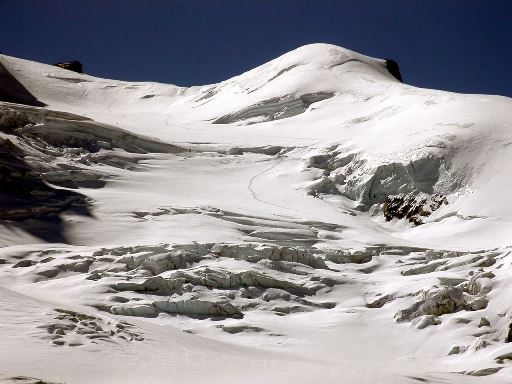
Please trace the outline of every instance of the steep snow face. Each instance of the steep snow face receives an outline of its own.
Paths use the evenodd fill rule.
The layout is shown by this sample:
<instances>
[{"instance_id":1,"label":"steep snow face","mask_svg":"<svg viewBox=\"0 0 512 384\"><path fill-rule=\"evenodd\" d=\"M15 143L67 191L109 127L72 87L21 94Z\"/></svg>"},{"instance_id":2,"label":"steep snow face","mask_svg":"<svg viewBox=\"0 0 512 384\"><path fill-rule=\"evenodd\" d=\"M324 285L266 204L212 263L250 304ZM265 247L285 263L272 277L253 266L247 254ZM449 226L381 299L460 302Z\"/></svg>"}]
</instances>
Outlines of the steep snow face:
<instances>
[{"instance_id":1,"label":"steep snow face","mask_svg":"<svg viewBox=\"0 0 512 384\"><path fill-rule=\"evenodd\" d=\"M0 345L0 380L22 375L58 382L197 382L213 371L211 381L285 382L358 382L407 383L412 381L510 383L512 351L507 330L512 319L508 302L512 214L507 191L512 187L512 101L506 97L458 94L418 88L399 82L387 69L387 62L328 44L303 46L252 70L217 84L190 87L144 82L132 83L93 77L0 54L0 84L8 84L0 91L0 245L0 318L10 326L0 331L5 343ZM55 369L49 370L39 357L50 349L56 353ZM11 307L22 308L15 319ZM134 368L142 358L148 366ZM112 370L111 356L120 369ZM80 361L71 371L69 361ZM21 365L19 355L29 356Z\"/></svg>"}]
</instances>

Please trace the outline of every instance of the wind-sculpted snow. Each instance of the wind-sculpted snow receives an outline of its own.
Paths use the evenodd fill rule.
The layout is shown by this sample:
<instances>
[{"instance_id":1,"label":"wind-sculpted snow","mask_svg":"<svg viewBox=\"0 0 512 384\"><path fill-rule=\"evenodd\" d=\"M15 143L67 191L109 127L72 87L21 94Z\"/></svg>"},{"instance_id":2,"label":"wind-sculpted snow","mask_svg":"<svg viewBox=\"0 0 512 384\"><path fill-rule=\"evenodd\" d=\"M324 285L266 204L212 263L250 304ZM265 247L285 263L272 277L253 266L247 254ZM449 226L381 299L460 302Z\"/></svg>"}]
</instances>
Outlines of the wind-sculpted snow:
<instances>
[{"instance_id":1,"label":"wind-sculpted snow","mask_svg":"<svg viewBox=\"0 0 512 384\"><path fill-rule=\"evenodd\" d=\"M512 372L512 313L510 309L512 212L507 194L512 179L511 100L505 97L458 94L417 88L402 83L398 65L327 44L312 44L295 50L250 71L220 83L189 88L155 83L132 83L99 78L54 67L0 55L0 128L0 383L169 383L225 382L328 383L511 383Z\"/></svg>"},{"instance_id":2,"label":"wind-sculpted snow","mask_svg":"<svg viewBox=\"0 0 512 384\"><path fill-rule=\"evenodd\" d=\"M227 124L237 122L256 123L254 122L277 120L282 119L300 114L306 111L310 105L316 102L333 97L333 93L316 93L314 94L307 94L301 95L297 98L287 97L265 100L236 112L223 116L212 122L215 124Z\"/></svg>"}]
</instances>

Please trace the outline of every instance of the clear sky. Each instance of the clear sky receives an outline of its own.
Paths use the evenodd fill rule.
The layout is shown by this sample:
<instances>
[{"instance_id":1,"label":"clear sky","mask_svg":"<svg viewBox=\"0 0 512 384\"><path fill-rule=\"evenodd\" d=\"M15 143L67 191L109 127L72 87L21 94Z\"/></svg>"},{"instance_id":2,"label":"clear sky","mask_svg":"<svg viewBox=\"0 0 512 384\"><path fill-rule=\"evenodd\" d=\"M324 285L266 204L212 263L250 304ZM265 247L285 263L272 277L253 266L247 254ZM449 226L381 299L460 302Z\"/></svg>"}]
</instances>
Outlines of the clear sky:
<instances>
[{"instance_id":1,"label":"clear sky","mask_svg":"<svg viewBox=\"0 0 512 384\"><path fill-rule=\"evenodd\" d=\"M512 96L512 0L373 0L308 0L199 0L167 1L145 0L136 1L90 0L0 0L0 51L5 54L48 63L66 60L81 60L85 72L95 76L125 80L155 81L183 85L202 85L220 81L248 70L299 46L316 42L333 43L374 57L395 59L399 64L405 82L418 86L469 93L488 93Z\"/></svg>"}]
</instances>

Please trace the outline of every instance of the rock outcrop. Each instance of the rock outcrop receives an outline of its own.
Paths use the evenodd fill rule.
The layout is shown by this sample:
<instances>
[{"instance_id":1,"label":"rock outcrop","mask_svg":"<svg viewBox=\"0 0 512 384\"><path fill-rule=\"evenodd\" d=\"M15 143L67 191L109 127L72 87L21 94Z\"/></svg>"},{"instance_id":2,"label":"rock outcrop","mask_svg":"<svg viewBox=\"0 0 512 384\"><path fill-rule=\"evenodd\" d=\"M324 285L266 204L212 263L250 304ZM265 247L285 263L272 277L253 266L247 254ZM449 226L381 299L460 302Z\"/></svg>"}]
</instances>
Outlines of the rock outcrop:
<instances>
[{"instance_id":1,"label":"rock outcrop","mask_svg":"<svg viewBox=\"0 0 512 384\"><path fill-rule=\"evenodd\" d=\"M410 222L416 225L420 225L424 223L423 219L429 216L443 205L448 203L447 199L445 196L437 194L429 195L418 193L410 193L408 194L403 194L387 196L383 208L383 214L387 221L390 221L395 218L400 219L406 219Z\"/></svg>"},{"instance_id":2,"label":"rock outcrop","mask_svg":"<svg viewBox=\"0 0 512 384\"><path fill-rule=\"evenodd\" d=\"M399 67L398 63L395 60L391 59L387 59L386 62L386 67L389 73L394 77L401 82L403 82L403 81Z\"/></svg>"},{"instance_id":3,"label":"rock outcrop","mask_svg":"<svg viewBox=\"0 0 512 384\"><path fill-rule=\"evenodd\" d=\"M53 65L64 69L79 73L83 73L83 68L82 64L78 61L68 61L64 62L60 62Z\"/></svg>"}]
</instances>

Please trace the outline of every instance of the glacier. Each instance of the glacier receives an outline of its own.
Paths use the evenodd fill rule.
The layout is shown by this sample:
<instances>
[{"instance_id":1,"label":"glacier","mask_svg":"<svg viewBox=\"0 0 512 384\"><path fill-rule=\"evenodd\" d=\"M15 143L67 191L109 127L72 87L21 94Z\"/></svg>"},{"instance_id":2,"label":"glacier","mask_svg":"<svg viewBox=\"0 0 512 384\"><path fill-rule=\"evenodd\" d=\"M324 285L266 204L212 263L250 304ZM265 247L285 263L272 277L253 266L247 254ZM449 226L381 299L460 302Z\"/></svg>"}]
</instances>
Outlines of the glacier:
<instances>
[{"instance_id":1,"label":"glacier","mask_svg":"<svg viewBox=\"0 0 512 384\"><path fill-rule=\"evenodd\" d=\"M512 99L503 96L462 94L419 88L403 83L397 64L327 44L306 45L222 83L191 87L104 79L0 54L0 258L0 383L121 383L226 383L231 381L285 383L509 383L512 379L512 312L508 294L512 286L512 210L508 193L512 186Z\"/></svg>"}]
</instances>

